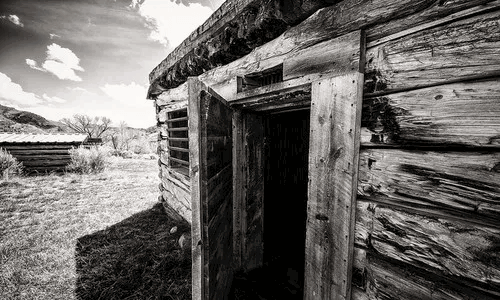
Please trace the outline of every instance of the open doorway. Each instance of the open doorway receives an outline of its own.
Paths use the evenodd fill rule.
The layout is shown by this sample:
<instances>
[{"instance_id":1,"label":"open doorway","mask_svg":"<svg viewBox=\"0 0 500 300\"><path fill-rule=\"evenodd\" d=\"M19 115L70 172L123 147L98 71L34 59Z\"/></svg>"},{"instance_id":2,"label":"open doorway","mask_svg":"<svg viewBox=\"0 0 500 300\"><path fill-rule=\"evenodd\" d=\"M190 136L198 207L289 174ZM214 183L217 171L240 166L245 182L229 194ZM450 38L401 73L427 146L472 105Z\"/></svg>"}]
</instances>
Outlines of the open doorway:
<instances>
[{"instance_id":1,"label":"open doorway","mask_svg":"<svg viewBox=\"0 0 500 300\"><path fill-rule=\"evenodd\" d=\"M307 215L308 163L310 120L310 109L271 114L263 116L264 156L264 198L262 207L263 225L262 238L263 266L235 276L232 299L303 299L306 222Z\"/></svg>"}]
</instances>

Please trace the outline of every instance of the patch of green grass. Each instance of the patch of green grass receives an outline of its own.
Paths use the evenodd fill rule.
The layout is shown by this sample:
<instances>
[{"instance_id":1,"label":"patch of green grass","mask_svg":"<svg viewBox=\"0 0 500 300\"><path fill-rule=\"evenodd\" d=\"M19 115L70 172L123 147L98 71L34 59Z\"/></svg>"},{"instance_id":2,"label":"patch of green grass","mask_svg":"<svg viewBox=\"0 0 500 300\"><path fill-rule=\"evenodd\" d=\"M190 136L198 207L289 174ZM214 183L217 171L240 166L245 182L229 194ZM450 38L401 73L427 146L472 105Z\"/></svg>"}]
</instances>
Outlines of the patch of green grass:
<instances>
[{"instance_id":1,"label":"patch of green grass","mask_svg":"<svg viewBox=\"0 0 500 300\"><path fill-rule=\"evenodd\" d=\"M190 271L191 267L190 254L181 251L175 243L182 233L189 230L186 224L178 224L169 219L157 204L158 183L156 162L152 160L124 159L114 159L103 174L67 174L11 178L10 182L0 182L0 299L80 299L190 299ZM179 226L177 233L170 235L169 231L172 226Z\"/></svg>"}]
</instances>

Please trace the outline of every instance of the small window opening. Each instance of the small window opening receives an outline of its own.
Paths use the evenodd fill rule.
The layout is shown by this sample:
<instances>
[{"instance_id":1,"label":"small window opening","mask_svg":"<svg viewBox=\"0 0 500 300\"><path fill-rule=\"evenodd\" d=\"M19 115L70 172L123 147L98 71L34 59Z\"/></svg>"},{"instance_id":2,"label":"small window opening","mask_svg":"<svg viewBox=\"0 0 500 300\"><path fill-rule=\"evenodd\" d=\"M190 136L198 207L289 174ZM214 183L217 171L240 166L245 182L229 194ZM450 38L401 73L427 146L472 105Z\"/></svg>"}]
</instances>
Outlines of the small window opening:
<instances>
[{"instance_id":1,"label":"small window opening","mask_svg":"<svg viewBox=\"0 0 500 300\"><path fill-rule=\"evenodd\" d=\"M169 112L167 117L168 135L169 167L181 173L189 177L189 150L188 127L188 121L187 108L181 109Z\"/></svg>"},{"instance_id":2,"label":"small window opening","mask_svg":"<svg viewBox=\"0 0 500 300\"><path fill-rule=\"evenodd\" d=\"M254 89L260 87L270 85L276 83L283 82L283 65L281 64L277 66L266 70L261 72L249 74L242 77L237 77L238 85L237 92L242 92Z\"/></svg>"}]
</instances>

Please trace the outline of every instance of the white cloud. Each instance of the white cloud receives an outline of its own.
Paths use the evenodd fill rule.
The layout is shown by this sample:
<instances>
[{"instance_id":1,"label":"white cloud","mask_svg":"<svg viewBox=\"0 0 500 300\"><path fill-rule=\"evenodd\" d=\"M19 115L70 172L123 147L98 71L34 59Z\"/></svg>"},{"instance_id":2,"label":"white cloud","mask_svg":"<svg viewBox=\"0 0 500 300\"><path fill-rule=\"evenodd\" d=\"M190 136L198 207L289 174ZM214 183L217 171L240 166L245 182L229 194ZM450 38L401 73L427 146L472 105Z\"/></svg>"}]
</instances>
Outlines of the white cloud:
<instances>
[{"instance_id":1,"label":"white cloud","mask_svg":"<svg viewBox=\"0 0 500 300\"><path fill-rule=\"evenodd\" d=\"M26 59L26 64L32 68L40 71L52 73L60 79L65 80L82 81L82 78L76 75L75 71L85 71L79 64L80 60L70 49L61 47L60 45L54 43L46 47L48 48L46 52L47 56L45 61L40 68L37 63L37 62L31 59Z\"/></svg>"},{"instance_id":2,"label":"white cloud","mask_svg":"<svg viewBox=\"0 0 500 300\"><path fill-rule=\"evenodd\" d=\"M1 17L0 15L0 19L7 19L14 24L21 27L24 27L24 25L20 20L20 18L16 15L12 15L6 16L8 15L2 15Z\"/></svg>"},{"instance_id":3,"label":"white cloud","mask_svg":"<svg viewBox=\"0 0 500 300\"><path fill-rule=\"evenodd\" d=\"M132 0L131 7L139 8L139 12L146 20L146 24L151 30L149 38L152 40L157 41L166 46L174 47L180 44L193 31L200 25L214 12L209 8L197 3L192 3L188 6L181 3L177 4L175 2L166 0Z\"/></svg>"},{"instance_id":4,"label":"white cloud","mask_svg":"<svg viewBox=\"0 0 500 300\"><path fill-rule=\"evenodd\" d=\"M66 103L66 100L56 96L50 96L44 93L41 97L33 93L24 91L22 86L12 81L10 77L0 71L0 103L18 109L29 107L31 108L38 107L42 107L47 105L58 104Z\"/></svg>"},{"instance_id":5,"label":"white cloud","mask_svg":"<svg viewBox=\"0 0 500 300\"><path fill-rule=\"evenodd\" d=\"M50 38L50 39L59 38L61 38L61 36L53 33L51 33L49 34Z\"/></svg>"},{"instance_id":6,"label":"white cloud","mask_svg":"<svg viewBox=\"0 0 500 300\"><path fill-rule=\"evenodd\" d=\"M9 103L12 105L26 106L30 106L38 104L43 101L37 95L33 93L25 92L19 84L12 82L11 78L5 74L0 72L0 99L3 100L3 103Z\"/></svg>"},{"instance_id":7,"label":"white cloud","mask_svg":"<svg viewBox=\"0 0 500 300\"><path fill-rule=\"evenodd\" d=\"M68 102L66 100L55 96L51 97L44 93L42 96L42 98L48 102L53 103L64 103Z\"/></svg>"}]
</instances>

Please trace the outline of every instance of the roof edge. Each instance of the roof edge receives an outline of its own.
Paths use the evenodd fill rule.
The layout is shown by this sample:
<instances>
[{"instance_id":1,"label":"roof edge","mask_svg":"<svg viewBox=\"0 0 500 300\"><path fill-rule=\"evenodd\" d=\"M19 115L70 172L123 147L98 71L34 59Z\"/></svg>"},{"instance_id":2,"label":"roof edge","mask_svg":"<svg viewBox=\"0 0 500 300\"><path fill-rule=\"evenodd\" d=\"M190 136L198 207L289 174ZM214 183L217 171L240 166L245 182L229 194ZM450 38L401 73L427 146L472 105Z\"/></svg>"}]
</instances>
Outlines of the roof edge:
<instances>
[{"instance_id":1,"label":"roof edge","mask_svg":"<svg viewBox=\"0 0 500 300\"><path fill-rule=\"evenodd\" d=\"M237 0L235 1L227 1L196 30L167 56L149 75L150 85L147 96L148 99L154 99L164 91L178 86L184 82L191 76L197 76L216 67L230 63L246 55L256 48L279 36L291 26L295 25L308 17L321 8L341 2L340 0Z\"/></svg>"}]
</instances>

